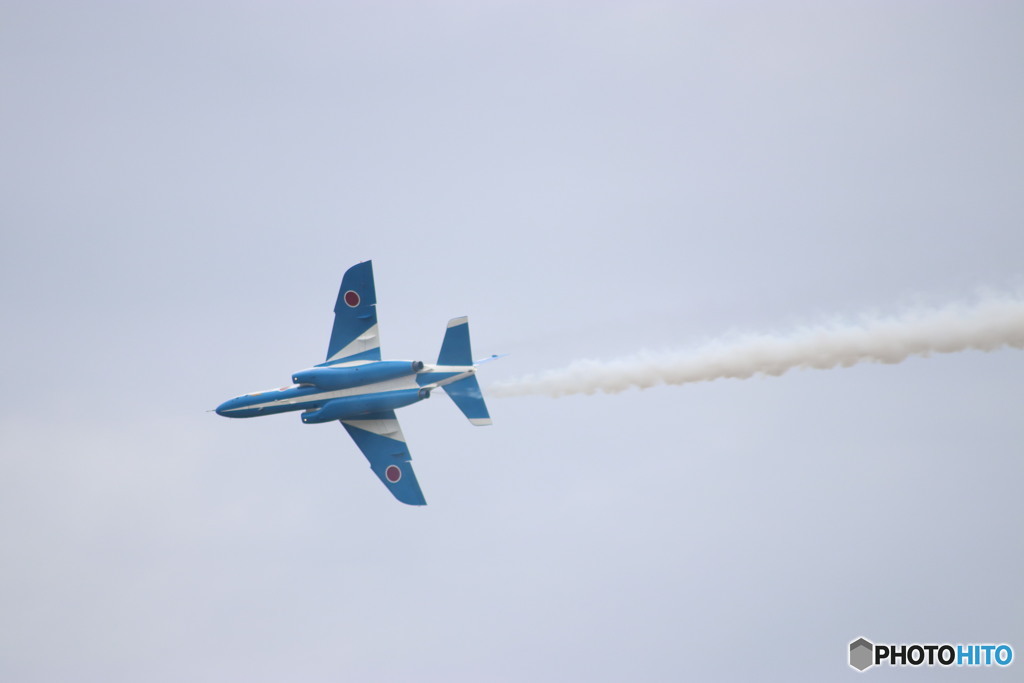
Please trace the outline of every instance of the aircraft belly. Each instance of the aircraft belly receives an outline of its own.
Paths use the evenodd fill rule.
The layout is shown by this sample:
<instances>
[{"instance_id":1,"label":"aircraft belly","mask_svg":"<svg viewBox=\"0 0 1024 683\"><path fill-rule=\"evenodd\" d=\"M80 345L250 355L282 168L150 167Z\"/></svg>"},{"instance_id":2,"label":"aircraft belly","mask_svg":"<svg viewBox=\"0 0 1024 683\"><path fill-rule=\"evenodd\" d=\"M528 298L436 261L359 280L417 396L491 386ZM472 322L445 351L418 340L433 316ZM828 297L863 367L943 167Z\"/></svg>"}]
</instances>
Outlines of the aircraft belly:
<instances>
[{"instance_id":1,"label":"aircraft belly","mask_svg":"<svg viewBox=\"0 0 1024 683\"><path fill-rule=\"evenodd\" d=\"M269 414L291 410L308 408L334 399L368 395L378 393L399 391L419 388L414 375L366 385L337 390L308 393L308 388L304 387L283 390L279 396L270 400L254 403L246 406L246 410L261 409L261 414Z\"/></svg>"},{"instance_id":2,"label":"aircraft belly","mask_svg":"<svg viewBox=\"0 0 1024 683\"><path fill-rule=\"evenodd\" d=\"M312 410L302 414L302 420L306 423L320 423L357 417L389 411L409 405L425 398L427 394L418 388L342 397L329 400Z\"/></svg>"}]
</instances>

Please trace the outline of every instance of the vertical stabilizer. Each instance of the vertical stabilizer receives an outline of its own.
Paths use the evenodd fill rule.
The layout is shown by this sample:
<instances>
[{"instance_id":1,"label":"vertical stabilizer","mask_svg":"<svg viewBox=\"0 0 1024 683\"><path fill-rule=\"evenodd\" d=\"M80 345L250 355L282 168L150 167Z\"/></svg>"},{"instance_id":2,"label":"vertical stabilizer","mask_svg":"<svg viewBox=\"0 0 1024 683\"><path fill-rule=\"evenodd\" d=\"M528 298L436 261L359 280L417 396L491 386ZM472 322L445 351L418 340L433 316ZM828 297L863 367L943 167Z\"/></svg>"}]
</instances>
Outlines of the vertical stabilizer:
<instances>
[{"instance_id":1,"label":"vertical stabilizer","mask_svg":"<svg viewBox=\"0 0 1024 683\"><path fill-rule=\"evenodd\" d=\"M488 425L492 423L476 376L469 373L468 377L441 386L473 425ZM463 316L449 321L437 364L443 373L441 366L458 366L462 368L475 365L472 356L467 316ZM471 366L468 371L475 372Z\"/></svg>"},{"instance_id":2,"label":"vertical stabilizer","mask_svg":"<svg viewBox=\"0 0 1024 683\"><path fill-rule=\"evenodd\" d=\"M463 316L449 321L438 359L437 364L449 366L468 366L473 365L468 325L468 317Z\"/></svg>"}]
</instances>

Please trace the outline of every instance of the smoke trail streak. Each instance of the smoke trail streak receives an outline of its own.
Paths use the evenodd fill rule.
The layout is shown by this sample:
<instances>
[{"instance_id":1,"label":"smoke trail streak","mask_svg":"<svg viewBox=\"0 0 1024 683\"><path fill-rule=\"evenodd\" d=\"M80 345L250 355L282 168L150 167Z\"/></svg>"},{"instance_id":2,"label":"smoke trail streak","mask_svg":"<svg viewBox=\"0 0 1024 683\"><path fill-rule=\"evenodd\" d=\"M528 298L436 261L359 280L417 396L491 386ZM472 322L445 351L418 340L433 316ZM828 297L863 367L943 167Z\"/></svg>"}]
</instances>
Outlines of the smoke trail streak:
<instances>
[{"instance_id":1,"label":"smoke trail streak","mask_svg":"<svg viewBox=\"0 0 1024 683\"><path fill-rule=\"evenodd\" d=\"M745 379L758 374L778 376L794 368L826 369L851 366L863 362L898 363L910 356L928 356L934 353L951 353L971 349L989 351L1003 347L1024 348L1024 298L988 298L973 306L951 306L943 309L909 313L898 317L865 319L859 324L832 324L800 329L786 336L752 335L729 341L720 340L690 351L654 353L646 352L608 361L578 360L561 369L552 370L497 384L490 391L499 396L592 394L596 392L617 393L630 388L647 388L662 384L678 385L727 378Z\"/></svg>"}]
</instances>

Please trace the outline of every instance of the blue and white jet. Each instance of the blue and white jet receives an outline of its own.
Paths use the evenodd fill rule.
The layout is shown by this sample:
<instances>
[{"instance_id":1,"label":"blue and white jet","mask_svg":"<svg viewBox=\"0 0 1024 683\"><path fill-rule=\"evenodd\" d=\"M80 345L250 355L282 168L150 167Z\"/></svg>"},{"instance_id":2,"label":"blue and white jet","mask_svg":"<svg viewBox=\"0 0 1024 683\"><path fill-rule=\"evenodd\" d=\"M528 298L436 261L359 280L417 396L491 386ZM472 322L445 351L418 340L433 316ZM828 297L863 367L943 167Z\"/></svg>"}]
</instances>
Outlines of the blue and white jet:
<instances>
[{"instance_id":1,"label":"blue and white jet","mask_svg":"<svg viewBox=\"0 0 1024 683\"><path fill-rule=\"evenodd\" d=\"M226 401L215 410L219 415L237 418L253 417L302 410L301 420L307 424L340 421L368 460L372 470L398 500L409 505L426 505L411 464L411 456L394 410L427 399L433 390L442 387L473 425L490 425L491 420L475 375L476 365L499 356L473 362L467 317L460 317L449 321L438 359L434 365L419 361L382 361L376 311L376 299L371 260L352 266L344 275L334 309L335 319L325 363L292 374L292 384L278 389L255 392Z\"/></svg>"}]
</instances>

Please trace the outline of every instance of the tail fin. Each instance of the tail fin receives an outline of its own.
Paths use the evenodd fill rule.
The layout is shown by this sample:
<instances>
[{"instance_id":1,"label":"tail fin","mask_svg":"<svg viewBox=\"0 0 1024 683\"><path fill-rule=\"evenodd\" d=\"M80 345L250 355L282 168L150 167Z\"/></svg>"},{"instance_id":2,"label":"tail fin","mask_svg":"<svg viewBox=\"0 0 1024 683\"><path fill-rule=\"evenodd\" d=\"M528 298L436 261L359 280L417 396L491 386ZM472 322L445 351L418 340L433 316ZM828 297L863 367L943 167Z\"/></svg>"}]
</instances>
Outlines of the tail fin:
<instances>
[{"instance_id":1,"label":"tail fin","mask_svg":"<svg viewBox=\"0 0 1024 683\"><path fill-rule=\"evenodd\" d=\"M438 365L459 366L466 366L473 365L468 325L468 316L464 316L449 320L437 363Z\"/></svg>"},{"instance_id":2,"label":"tail fin","mask_svg":"<svg viewBox=\"0 0 1024 683\"><path fill-rule=\"evenodd\" d=\"M451 383L442 385L442 387L472 424L480 426L492 424L477 378L471 373L469 376ZM437 364L441 366L474 366L472 355L468 324L468 318L464 316L449 321Z\"/></svg>"}]
</instances>

